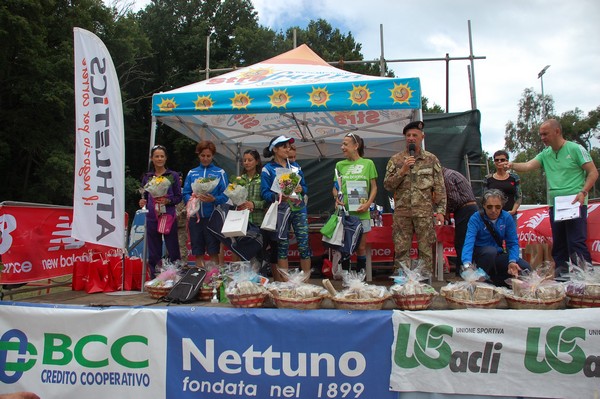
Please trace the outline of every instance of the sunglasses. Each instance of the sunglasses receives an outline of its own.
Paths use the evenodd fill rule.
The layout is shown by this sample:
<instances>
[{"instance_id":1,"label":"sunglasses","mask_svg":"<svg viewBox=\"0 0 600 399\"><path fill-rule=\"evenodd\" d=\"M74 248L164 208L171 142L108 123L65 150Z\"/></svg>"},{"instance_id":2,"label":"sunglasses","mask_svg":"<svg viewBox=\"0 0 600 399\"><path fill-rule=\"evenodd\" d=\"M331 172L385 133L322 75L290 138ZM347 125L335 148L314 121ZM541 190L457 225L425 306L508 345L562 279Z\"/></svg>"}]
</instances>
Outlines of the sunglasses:
<instances>
[{"instance_id":1,"label":"sunglasses","mask_svg":"<svg viewBox=\"0 0 600 399\"><path fill-rule=\"evenodd\" d=\"M151 150L162 149L162 150L166 150L166 148L164 146L160 145L156 145L152 147Z\"/></svg>"},{"instance_id":2,"label":"sunglasses","mask_svg":"<svg viewBox=\"0 0 600 399\"><path fill-rule=\"evenodd\" d=\"M505 162L509 160L505 158L501 158L503 159L494 159L494 162L498 163L499 162Z\"/></svg>"}]
</instances>

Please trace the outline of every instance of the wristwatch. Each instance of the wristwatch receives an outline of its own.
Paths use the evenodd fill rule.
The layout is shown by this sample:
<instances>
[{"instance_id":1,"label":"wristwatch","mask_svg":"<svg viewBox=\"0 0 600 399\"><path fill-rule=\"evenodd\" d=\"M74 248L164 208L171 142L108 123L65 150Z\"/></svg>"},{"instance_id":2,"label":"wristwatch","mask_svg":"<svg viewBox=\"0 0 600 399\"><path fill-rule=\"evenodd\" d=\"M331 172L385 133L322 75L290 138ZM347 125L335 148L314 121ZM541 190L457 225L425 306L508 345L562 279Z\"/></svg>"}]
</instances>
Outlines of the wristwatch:
<instances>
[{"instance_id":1,"label":"wristwatch","mask_svg":"<svg viewBox=\"0 0 600 399\"><path fill-rule=\"evenodd\" d=\"M579 192L581 193L585 196L583 197L588 196L588 191L582 190Z\"/></svg>"}]
</instances>

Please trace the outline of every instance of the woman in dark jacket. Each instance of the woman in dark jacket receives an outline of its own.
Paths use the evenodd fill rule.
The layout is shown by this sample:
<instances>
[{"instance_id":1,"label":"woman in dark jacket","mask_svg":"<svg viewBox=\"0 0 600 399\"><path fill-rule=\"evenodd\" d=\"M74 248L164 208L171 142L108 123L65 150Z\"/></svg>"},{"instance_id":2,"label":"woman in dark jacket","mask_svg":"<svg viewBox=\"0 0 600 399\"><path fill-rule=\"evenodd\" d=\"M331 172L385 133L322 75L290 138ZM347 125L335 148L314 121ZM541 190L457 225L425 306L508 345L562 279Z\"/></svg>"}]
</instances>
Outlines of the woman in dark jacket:
<instances>
[{"instance_id":1,"label":"woman in dark jacket","mask_svg":"<svg viewBox=\"0 0 600 399\"><path fill-rule=\"evenodd\" d=\"M142 179L142 187L145 187L154 177L162 177L168 180L170 184L166 195L155 198L147 191L145 191L143 197L139 202L140 207L146 206L148 210L146 217L146 237L148 252L148 265L152 278L156 273L156 265L162 257L163 237L167 249L170 261L174 262L180 259L180 254L176 218L176 205L181 202L182 198L180 179L179 173L166 168L167 155L166 148L161 145L157 145L151 148L151 156L152 170L144 175ZM159 218L164 214L169 215L165 220L170 220L170 232L163 234L159 232Z\"/></svg>"}]
</instances>

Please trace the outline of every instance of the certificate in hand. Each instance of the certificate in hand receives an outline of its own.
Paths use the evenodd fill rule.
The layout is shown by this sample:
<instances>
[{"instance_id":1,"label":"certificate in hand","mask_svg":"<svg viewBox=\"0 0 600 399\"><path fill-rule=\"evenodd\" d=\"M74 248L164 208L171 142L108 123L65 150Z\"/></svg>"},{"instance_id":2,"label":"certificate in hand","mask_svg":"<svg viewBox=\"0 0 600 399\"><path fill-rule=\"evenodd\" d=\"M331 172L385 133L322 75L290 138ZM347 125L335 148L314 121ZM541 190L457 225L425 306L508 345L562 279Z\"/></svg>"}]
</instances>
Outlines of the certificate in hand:
<instances>
[{"instance_id":1,"label":"certificate in hand","mask_svg":"<svg viewBox=\"0 0 600 399\"><path fill-rule=\"evenodd\" d=\"M561 221L573 219L580 217L580 202L571 203L575 200L576 195L567 195L565 196L559 196L555 197L554 216L554 221Z\"/></svg>"}]
</instances>

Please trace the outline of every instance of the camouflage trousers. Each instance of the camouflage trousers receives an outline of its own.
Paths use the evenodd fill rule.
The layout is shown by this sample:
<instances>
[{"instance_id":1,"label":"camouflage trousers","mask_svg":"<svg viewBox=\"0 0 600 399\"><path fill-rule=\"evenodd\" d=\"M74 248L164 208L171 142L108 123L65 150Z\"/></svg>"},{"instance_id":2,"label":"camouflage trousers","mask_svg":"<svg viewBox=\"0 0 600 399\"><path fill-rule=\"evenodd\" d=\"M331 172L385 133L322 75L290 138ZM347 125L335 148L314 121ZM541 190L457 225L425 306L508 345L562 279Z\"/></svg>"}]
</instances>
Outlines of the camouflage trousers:
<instances>
[{"instance_id":1,"label":"camouflage trousers","mask_svg":"<svg viewBox=\"0 0 600 399\"><path fill-rule=\"evenodd\" d=\"M416 237L418 246L418 259L425 264L425 268L431 272L433 269L433 245L436 241L436 235L432 216L426 217L419 217L415 216L411 217L393 215L393 238L395 251L394 268L396 269L400 268L401 263L410 266L410 252L412 245L413 233L416 233Z\"/></svg>"}]
</instances>

